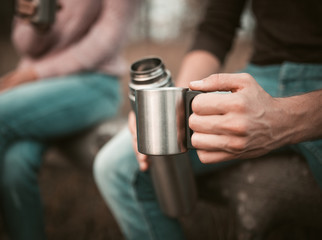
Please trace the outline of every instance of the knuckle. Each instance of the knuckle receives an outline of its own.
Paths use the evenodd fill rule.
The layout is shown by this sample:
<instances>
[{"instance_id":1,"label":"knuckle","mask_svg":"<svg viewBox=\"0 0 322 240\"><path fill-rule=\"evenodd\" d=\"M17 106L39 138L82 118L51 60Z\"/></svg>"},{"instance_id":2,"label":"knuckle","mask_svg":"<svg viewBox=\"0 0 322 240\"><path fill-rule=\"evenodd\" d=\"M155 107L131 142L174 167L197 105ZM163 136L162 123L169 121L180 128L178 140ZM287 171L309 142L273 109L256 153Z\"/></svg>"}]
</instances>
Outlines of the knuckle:
<instances>
[{"instance_id":1,"label":"knuckle","mask_svg":"<svg viewBox=\"0 0 322 240\"><path fill-rule=\"evenodd\" d=\"M211 81L218 81L220 79L220 75L222 74L215 73L213 74L212 74L206 79L211 79Z\"/></svg>"},{"instance_id":2,"label":"knuckle","mask_svg":"<svg viewBox=\"0 0 322 240\"><path fill-rule=\"evenodd\" d=\"M240 76L240 81L242 81L244 83L248 83L252 77L249 73L241 73Z\"/></svg>"},{"instance_id":3,"label":"knuckle","mask_svg":"<svg viewBox=\"0 0 322 240\"><path fill-rule=\"evenodd\" d=\"M234 152L243 152L246 148L246 141L242 138L236 138L230 141L230 149Z\"/></svg>"},{"instance_id":4,"label":"knuckle","mask_svg":"<svg viewBox=\"0 0 322 240\"><path fill-rule=\"evenodd\" d=\"M250 86L251 85L255 82L256 82L256 81L251 74L247 73L241 73L240 77L240 81L242 85L246 86Z\"/></svg>"},{"instance_id":5,"label":"knuckle","mask_svg":"<svg viewBox=\"0 0 322 240\"><path fill-rule=\"evenodd\" d=\"M243 136L247 135L248 129L248 125L242 120L237 120L239 121L235 121L231 126L231 130L234 134Z\"/></svg>"},{"instance_id":6,"label":"knuckle","mask_svg":"<svg viewBox=\"0 0 322 240\"><path fill-rule=\"evenodd\" d=\"M239 95L239 96L232 100L232 106L236 112L245 112L247 108L247 102L244 96L243 98L243 95Z\"/></svg>"}]
</instances>

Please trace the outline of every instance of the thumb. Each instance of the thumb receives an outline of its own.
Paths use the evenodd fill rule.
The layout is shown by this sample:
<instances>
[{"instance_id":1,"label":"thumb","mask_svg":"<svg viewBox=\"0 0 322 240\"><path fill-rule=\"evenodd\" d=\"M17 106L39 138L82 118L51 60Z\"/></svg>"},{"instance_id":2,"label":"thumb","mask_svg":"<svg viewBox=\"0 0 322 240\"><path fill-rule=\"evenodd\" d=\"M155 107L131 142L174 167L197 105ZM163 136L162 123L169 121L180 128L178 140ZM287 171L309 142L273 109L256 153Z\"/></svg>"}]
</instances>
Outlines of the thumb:
<instances>
[{"instance_id":1,"label":"thumb","mask_svg":"<svg viewBox=\"0 0 322 240\"><path fill-rule=\"evenodd\" d=\"M198 81L193 81L189 83L189 87L191 90L195 90L207 92L220 91L228 91L235 92L243 88L244 88L247 77L249 79L251 76L247 74L241 73L237 74L233 73L231 74L215 74L211 75L208 77Z\"/></svg>"}]
</instances>

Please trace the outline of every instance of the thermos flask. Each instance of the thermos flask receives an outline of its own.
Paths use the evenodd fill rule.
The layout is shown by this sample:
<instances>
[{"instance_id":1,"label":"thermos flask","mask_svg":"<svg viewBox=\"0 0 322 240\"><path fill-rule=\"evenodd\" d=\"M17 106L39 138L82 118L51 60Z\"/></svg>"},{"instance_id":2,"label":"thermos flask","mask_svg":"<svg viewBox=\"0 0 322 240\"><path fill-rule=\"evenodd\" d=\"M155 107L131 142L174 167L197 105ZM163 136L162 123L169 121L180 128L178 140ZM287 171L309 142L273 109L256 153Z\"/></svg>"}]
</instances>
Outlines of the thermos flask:
<instances>
[{"instance_id":1,"label":"thermos flask","mask_svg":"<svg viewBox=\"0 0 322 240\"><path fill-rule=\"evenodd\" d=\"M162 210L167 215L173 217L178 217L186 215L192 211L197 199L196 187L192 169L185 147L179 147L180 141L169 142L165 141L161 141L153 146L158 149L163 149L163 151L142 151L147 154L150 161L150 170L151 176L158 200ZM170 102L175 98L181 99L181 93L188 89L174 88L170 72L165 67L161 59L154 57L147 57L134 62L131 66L131 80L129 84L129 96L133 110L135 111L137 120L137 126L140 124L139 121L143 122L138 113L143 116L148 112L150 113L145 115L153 116L147 121L154 121L158 126L158 122L162 124L162 119L171 118L175 118L181 114L180 111L184 111L181 101L177 101L176 108L170 104L163 104L161 108L161 103ZM145 95L144 90L158 90L156 89L165 90L166 94L160 94L160 104L152 101L147 104L143 104L143 101L138 102L136 98ZM180 128L175 121L169 121L169 127L173 123L172 127L165 128L159 127L159 133L162 139L168 139L175 135L176 129ZM147 139L141 142L139 138L144 132L142 128L138 128L138 144L142 146L147 146L150 141ZM153 109L159 112L156 114L150 111ZM178 151L172 151L168 149L181 149ZM157 96L157 93L152 93L153 96Z\"/></svg>"}]
</instances>

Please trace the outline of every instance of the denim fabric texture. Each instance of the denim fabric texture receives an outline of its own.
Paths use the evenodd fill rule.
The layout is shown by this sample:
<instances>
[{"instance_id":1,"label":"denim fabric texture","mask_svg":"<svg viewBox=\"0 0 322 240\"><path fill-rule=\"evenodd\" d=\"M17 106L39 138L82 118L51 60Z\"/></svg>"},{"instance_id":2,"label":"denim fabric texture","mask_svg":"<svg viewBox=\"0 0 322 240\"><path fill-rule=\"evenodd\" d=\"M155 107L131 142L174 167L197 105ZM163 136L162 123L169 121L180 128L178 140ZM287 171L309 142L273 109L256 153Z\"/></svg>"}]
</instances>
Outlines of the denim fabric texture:
<instances>
[{"instance_id":1,"label":"denim fabric texture","mask_svg":"<svg viewBox=\"0 0 322 240\"><path fill-rule=\"evenodd\" d=\"M7 226L11 239L40 240L45 238L41 197L39 192L38 175L43 159L43 154L47 147L47 142L54 138L72 134L89 127L116 114L120 103L119 83L116 77L98 73L87 72L73 75L45 79L32 83L22 85L0 94L0 198L2 215Z\"/></svg>"},{"instance_id":2,"label":"denim fabric texture","mask_svg":"<svg viewBox=\"0 0 322 240\"><path fill-rule=\"evenodd\" d=\"M148 172L140 172L132 146L131 136L127 128L120 133L112 141L105 145L97 157L94 166L94 173L96 182L109 207L116 218L126 239L184 239L184 235L178 220L165 216L159 207L150 176ZM274 97L283 97L301 94L322 88L322 65L302 64L286 62L280 65L264 66L249 65L242 72L246 72L252 75L257 81L268 93ZM322 187L322 140L302 143L292 146L294 150L305 156L317 181ZM201 174L217 170L234 163L234 161L223 163L205 165L200 162L195 151L190 151L191 163L196 174Z\"/></svg>"}]
</instances>

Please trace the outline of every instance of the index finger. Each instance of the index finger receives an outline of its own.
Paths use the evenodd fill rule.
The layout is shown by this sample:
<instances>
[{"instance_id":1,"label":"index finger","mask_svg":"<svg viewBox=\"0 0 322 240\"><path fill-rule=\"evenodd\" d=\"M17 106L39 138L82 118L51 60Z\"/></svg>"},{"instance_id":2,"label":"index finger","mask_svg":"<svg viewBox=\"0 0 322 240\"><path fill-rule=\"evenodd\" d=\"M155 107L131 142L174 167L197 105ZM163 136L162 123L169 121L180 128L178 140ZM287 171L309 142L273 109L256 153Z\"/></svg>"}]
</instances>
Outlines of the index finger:
<instances>
[{"instance_id":1,"label":"index finger","mask_svg":"<svg viewBox=\"0 0 322 240\"><path fill-rule=\"evenodd\" d=\"M239 90L244 88L247 83L248 80L252 79L252 78L249 74L245 73L234 73L230 74L215 74L211 75L208 77L198 81L194 81L190 82L189 86L192 90L205 91L203 92L224 91L228 91L235 92Z\"/></svg>"}]
</instances>

